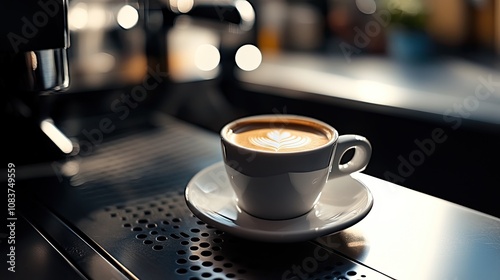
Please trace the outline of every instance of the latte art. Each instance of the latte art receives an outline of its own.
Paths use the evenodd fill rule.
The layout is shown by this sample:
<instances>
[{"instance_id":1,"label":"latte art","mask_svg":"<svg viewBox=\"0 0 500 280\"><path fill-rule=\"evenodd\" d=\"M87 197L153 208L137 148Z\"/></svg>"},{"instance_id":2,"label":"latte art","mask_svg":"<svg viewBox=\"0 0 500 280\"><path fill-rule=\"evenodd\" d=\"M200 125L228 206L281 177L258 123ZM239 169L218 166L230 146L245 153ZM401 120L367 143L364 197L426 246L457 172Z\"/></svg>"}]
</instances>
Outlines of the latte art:
<instances>
[{"instance_id":1,"label":"latte art","mask_svg":"<svg viewBox=\"0 0 500 280\"><path fill-rule=\"evenodd\" d=\"M286 149L296 149L307 146L311 142L310 138L306 136L302 136L292 135L292 133L287 131L273 130L267 133L266 137L249 137L249 142L256 146L261 146L259 147L273 149L274 151L278 151L283 148Z\"/></svg>"},{"instance_id":2,"label":"latte art","mask_svg":"<svg viewBox=\"0 0 500 280\"><path fill-rule=\"evenodd\" d=\"M321 126L310 122L290 120L289 122L282 124L276 124L271 121L265 122L247 122L236 125L228 132L227 137L230 141L242 147L259 151L280 153L297 152L310 150L324 145L328 143L333 135Z\"/></svg>"}]
</instances>

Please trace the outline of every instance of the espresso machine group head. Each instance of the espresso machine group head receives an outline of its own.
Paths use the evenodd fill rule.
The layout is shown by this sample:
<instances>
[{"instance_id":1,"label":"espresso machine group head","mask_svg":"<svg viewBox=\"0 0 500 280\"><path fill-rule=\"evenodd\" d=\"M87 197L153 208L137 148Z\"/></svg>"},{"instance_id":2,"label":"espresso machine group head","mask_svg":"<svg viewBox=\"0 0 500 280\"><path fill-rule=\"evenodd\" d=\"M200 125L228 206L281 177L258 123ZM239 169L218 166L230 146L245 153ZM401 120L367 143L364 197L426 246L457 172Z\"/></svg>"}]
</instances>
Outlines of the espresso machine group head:
<instances>
[{"instance_id":1,"label":"espresso machine group head","mask_svg":"<svg viewBox=\"0 0 500 280\"><path fill-rule=\"evenodd\" d=\"M67 0L47 0L29 1L3 0L0 12L0 93L2 102L3 120L7 123L4 127L10 137L14 137L13 145L20 146L28 146L30 141L37 141L31 138L41 130L52 129L51 136L56 136L53 131L58 131L56 127L51 124L50 119L46 114L47 109L41 103L41 96L63 91L69 87L69 75L67 53L69 45L69 33L67 21ZM72 148L61 146L67 152ZM25 143L18 141L24 139Z\"/></svg>"},{"instance_id":2,"label":"espresso machine group head","mask_svg":"<svg viewBox=\"0 0 500 280\"><path fill-rule=\"evenodd\" d=\"M69 46L69 34L67 24L67 5L66 0L44 0L26 2L13 0L5 0L2 4L0 23L0 85L3 91L30 92L36 94L63 90L69 86L69 80L66 50Z\"/></svg>"}]
</instances>

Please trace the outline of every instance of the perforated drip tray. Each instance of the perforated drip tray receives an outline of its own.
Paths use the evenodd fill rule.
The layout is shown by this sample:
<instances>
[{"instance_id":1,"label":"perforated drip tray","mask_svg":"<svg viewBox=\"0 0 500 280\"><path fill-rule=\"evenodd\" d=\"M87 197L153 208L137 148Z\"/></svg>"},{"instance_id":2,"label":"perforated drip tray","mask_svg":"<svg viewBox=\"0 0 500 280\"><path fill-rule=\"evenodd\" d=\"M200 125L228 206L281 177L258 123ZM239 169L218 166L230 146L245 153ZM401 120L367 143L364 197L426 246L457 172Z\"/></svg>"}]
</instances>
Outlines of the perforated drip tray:
<instances>
[{"instance_id":1,"label":"perforated drip tray","mask_svg":"<svg viewBox=\"0 0 500 280\"><path fill-rule=\"evenodd\" d=\"M72 176L59 183L37 189L42 191L35 192L36 205L25 211L27 216L40 230L84 276L93 279L303 279L392 279L363 265L361 260L350 260L316 241L281 244L256 242L235 237L202 222L189 211L184 200L184 188L191 177L204 167L220 159L219 141L217 136L168 118L162 118L154 129L135 134L118 137L103 144L96 153L80 162L78 176ZM46 188L53 189L49 194Z\"/></svg>"}]
</instances>

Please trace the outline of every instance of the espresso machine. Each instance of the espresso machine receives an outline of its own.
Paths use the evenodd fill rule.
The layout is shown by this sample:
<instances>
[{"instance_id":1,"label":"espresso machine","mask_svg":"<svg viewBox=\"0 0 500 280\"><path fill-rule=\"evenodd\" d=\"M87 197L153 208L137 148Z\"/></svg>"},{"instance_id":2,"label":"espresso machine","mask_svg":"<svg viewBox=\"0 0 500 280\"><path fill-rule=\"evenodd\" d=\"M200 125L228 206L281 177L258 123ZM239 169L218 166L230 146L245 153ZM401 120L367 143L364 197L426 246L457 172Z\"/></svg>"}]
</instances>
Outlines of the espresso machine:
<instances>
[{"instance_id":1,"label":"espresso machine","mask_svg":"<svg viewBox=\"0 0 500 280\"><path fill-rule=\"evenodd\" d=\"M359 225L338 233L311 240L292 243L264 242L234 236L200 220L186 205L184 190L191 178L204 168L221 160L219 136L211 130L246 112L236 110L221 99L218 91L221 86L234 90L235 53L241 45L255 43L255 1L236 0L232 1L146 0L135 1L57 0L23 1L7 0L2 2L0 12L0 89L6 140L4 173L15 174L15 180L7 181L15 194L7 206L9 216L2 219L8 225L0 230L0 279L334 279L406 279L412 279L422 271L445 275L453 270L460 277L497 275L498 233L497 221L429 197L424 197L374 178L363 177L372 188L375 200L372 212ZM457 261L472 261L452 251L441 250L439 255L420 249L422 239L437 244L452 244L488 253L482 260L491 269L468 270ZM439 213L457 235L450 236L420 231L430 228L427 213ZM220 60L195 67L193 46L201 46ZM424 209L418 219L406 219L417 209ZM454 265L438 266L444 260ZM400 206L396 197L405 198ZM410 271L416 263L420 270Z\"/></svg>"},{"instance_id":2,"label":"espresso machine","mask_svg":"<svg viewBox=\"0 0 500 280\"><path fill-rule=\"evenodd\" d=\"M67 24L67 6L66 1L41 1L37 4L30 5L10 0L3 3L2 12L0 51L0 89L2 96L3 119L9 132L12 136L7 139L9 147L6 151L9 156L16 156L19 160L24 161L22 154L15 155L8 152L21 148L28 149L30 153L37 153L42 156L62 152L47 137L43 131L52 131L61 138L61 147L66 153L72 150L70 142L56 127L48 114L48 105L42 96L63 92L69 85L69 73L67 51L70 44L69 32ZM36 146L34 138L47 140L44 145L34 149L28 148Z\"/></svg>"},{"instance_id":3,"label":"espresso machine","mask_svg":"<svg viewBox=\"0 0 500 280\"><path fill-rule=\"evenodd\" d=\"M77 139L88 135L94 126L99 127L98 120L108 116L126 129L136 119L128 116L141 118L163 105L162 110L178 113L179 103L187 103L183 88L206 86L210 87L224 79L231 82L235 49L245 43L254 42L252 29L255 19L251 5L244 1L102 1L42 1L35 5L24 5L11 0L5 3L0 31L3 38L0 45L1 63L0 87L2 91L2 104L8 121L19 136L9 145L22 146L20 151L9 149L17 159L27 163L61 159L80 154L89 149L87 142ZM220 59L209 69L199 70L193 61L183 62L192 55L193 47L203 44L212 47ZM26 128L19 132L18 126ZM186 119L191 114L185 113Z\"/></svg>"}]
</instances>

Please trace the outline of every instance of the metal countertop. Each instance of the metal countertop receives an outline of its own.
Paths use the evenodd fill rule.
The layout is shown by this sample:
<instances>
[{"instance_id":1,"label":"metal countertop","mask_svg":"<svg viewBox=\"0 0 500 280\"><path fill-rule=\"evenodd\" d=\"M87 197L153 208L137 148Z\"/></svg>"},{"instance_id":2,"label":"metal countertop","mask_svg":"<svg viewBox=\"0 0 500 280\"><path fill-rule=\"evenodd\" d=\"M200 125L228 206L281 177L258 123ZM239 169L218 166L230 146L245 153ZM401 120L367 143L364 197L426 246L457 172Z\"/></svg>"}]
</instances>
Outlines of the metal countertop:
<instances>
[{"instance_id":1,"label":"metal countertop","mask_svg":"<svg viewBox=\"0 0 500 280\"><path fill-rule=\"evenodd\" d=\"M350 228L310 241L286 244L261 243L234 237L200 221L188 210L183 197L183 190L189 180L201 169L220 160L219 136L168 117L161 117L154 128L114 138L99 145L93 154L78 160L78 173L60 178L31 179L17 184L29 191L18 197L26 202L21 209L23 215L36 229L33 234L42 236L79 274L92 279L101 279L108 276L117 279L375 279L494 279L500 275L500 219L399 186L362 173L354 175L370 189L374 197L374 205L368 216ZM32 260L41 264L50 263L51 257L47 255ZM327 258L314 259L319 249L327 250ZM19 250L18 261L27 260L27 250ZM20 272L17 276L36 277L27 269ZM56 271L48 271L45 275L56 275Z\"/></svg>"}]
</instances>

